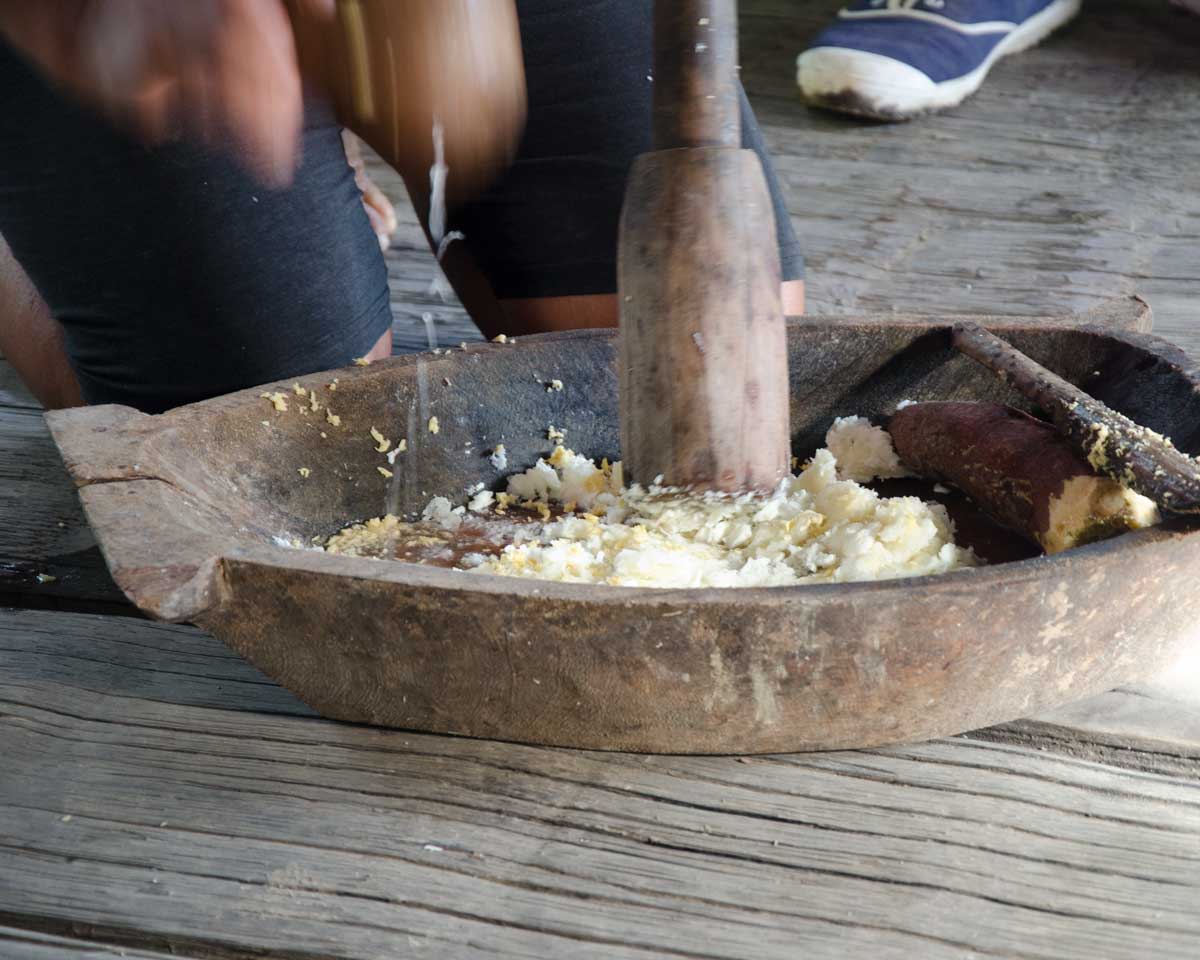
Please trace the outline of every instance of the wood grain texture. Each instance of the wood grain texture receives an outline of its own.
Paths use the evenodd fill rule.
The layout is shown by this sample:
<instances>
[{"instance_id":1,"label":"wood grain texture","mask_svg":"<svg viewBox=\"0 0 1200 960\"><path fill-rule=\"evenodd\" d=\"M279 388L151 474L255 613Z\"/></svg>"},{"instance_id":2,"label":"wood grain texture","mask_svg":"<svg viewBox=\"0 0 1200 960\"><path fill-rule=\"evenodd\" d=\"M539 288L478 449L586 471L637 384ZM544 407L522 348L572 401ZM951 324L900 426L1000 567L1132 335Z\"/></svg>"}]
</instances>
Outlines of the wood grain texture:
<instances>
[{"instance_id":1,"label":"wood grain texture","mask_svg":"<svg viewBox=\"0 0 1200 960\"><path fill-rule=\"evenodd\" d=\"M618 248L619 355L621 450L628 479L649 486L660 476L667 485L731 491L774 490L788 471L790 449L787 341L780 290L780 272L769 193L760 162L754 152L725 146L660 151L639 156L631 171L622 212Z\"/></svg>"},{"instance_id":2,"label":"wood grain texture","mask_svg":"<svg viewBox=\"0 0 1200 960\"><path fill-rule=\"evenodd\" d=\"M738 149L742 147L740 101L737 81L738 59L738 17L736 0L677 0L673 3L656 5L654 24L654 151L694 147L720 147Z\"/></svg>"},{"instance_id":3,"label":"wood grain texture","mask_svg":"<svg viewBox=\"0 0 1200 960\"><path fill-rule=\"evenodd\" d=\"M972 738L862 753L753 760L635 757L537 749L367 729L278 714L268 687L250 684L236 707L221 687L254 672L189 629L130 623L115 637L95 618L27 612L0 621L0 717L7 767L0 784L0 922L55 933L67 922L91 940L210 957L276 956L777 957L808 955L1076 957L1191 957L1200 928L1194 905L1200 884L1200 788L1195 769L1174 775L1126 770ZM121 671L94 664L116 645L133 643L143 673L163 672L167 702L129 693ZM29 635L35 618L60 645L41 660L13 652L11 639Z\"/></svg>"},{"instance_id":4,"label":"wood grain texture","mask_svg":"<svg viewBox=\"0 0 1200 960\"><path fill-rule=\"evenodd\" d=\"M0 955L7 960L116 960L121 957L135 960L188 960L188 956L172 947L169 954L115 945L110 946L93 940L47 934L28 929L17 929L0 926ZM190 954L196 960L201 960L196 954Z\"/></svg>"},{"instance_id":5,"label":"wood grain texture","mask_svg":"<svg viewBox=\"0 0 1200 960\"><path fill-rule=\"evenodd\" d=\"M40 409L40 405L30 393L18 376L11 364L0 355L0 406L28 409Z\"/></svg>"},{"instance_id":6,"label":"wood grain texture","mask_svg":"<svg viewBox=\"0 0 1200 960\"><path fill-rule=\"evenodd\" d=\"M0 605L137 614L109 576L79 503L79 499L51 439L39 409L0 405L0 526Z\"/></svg>"},{"instance_id":7,"label":"wood grain texture","mask_svg":"<svg viewBox=\"0 0 1200 960\"><path fill-rule=\"evenodd\" d=\"M40 410L0 406L0 516L7 519L0 526L0 557L42 558L73 553L91 547L95 543L59 454L47 430Z\"/></svg>"},{"instance_id":8,"label":"wood grain texture","mask_svg":"<svg viewBox=\"0 0 1200 960\"><path fill-rule=\"evenodd\" d=\"M632 482L730 491L773 490L788 472L789 448L786 340L774 216L762 163L742 145L738 80L737 5L735 0L688 0L654 7L654 152L639 155L628 174L617 244L617 286L620 333L620 422L625 472Z\"/></svg>"}]
</instances>

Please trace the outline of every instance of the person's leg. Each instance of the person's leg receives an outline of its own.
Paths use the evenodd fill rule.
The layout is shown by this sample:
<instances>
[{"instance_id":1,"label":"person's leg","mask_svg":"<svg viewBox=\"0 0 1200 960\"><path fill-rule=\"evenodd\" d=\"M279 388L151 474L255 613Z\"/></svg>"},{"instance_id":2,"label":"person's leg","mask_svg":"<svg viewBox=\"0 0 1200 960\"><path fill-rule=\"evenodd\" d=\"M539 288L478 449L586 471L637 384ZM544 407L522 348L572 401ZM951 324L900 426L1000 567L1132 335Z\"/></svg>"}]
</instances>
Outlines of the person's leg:
<instances>
[{"instance_id":1,"label":"person's leg","mask_svg":"<svg viewBox=\"0 0 1200 960\"><path fill-rule=\"evenodd\" d=\"M616 249L619 217L629 168L637 155L652 149L652 5L639 0L597 0L583 5L573 0L518 0L529 95L529 118L525 136L514 165L501 181L451 216L451 227L464 232L466 240L449 246L445 270L476 321L488 336L616 325ZM775 207L784 286L785 311L792 315L804 312L803 259L762 136L750 108L743 98L743 138L745 146L758 152L764 164ZM410 185L418 211L423 214L428 198L420 183Z\"/></svg>"},{"instance_id":2,"label":"person's leg","mask_svg":"<svg viewBox=\"0 0 1200 960\"><path fill-rule=\"evenodd\" d=\"M362 195L364 208L382 249L386 251L390 246L392 236L396 231L398 224L394 206L386 195L372 179L367 172L362 152L361 143L357 136L348 130L344 130L342 135L347 161L354 171L356 183Z\"/></svg>"},{"instance_id":3,"label":"person's leg","mask_svg":"<svg viewBox=\"0 0 1200 960\"><path fill-rule=\"evenodd\" d=\"M315 108L304 136L304 163L293 188L278 193L263 189L230 160L183 143L148 150L57 95L10 52L0 46L0 167L6 174L0 193L0 233L65 333L65 345L85 401L125 403L152 412L258 384L347 364L360 355L386 356L390 339L390 312L386 268L345 155L339 129L328 112ZM0 315L8 340L20 339L19 320L6 309ZM0 288L0 302L12 302L14 286Z\"/></svg>"}]
</instances>

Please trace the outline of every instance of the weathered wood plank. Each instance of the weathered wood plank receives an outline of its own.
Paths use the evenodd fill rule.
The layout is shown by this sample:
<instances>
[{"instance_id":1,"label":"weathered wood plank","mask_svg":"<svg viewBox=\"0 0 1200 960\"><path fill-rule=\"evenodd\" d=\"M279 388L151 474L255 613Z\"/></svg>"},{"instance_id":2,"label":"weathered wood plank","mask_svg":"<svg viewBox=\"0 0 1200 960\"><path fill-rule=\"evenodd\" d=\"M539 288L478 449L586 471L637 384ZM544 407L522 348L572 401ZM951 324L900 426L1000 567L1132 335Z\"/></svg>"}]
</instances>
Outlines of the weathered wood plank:
<instances>
[{"instance_id":1,"label":"weathered wood plank","mask_svg":"<svg viewBox=\"0 0 1200 960\"><path fill-rule=\"evenodd\" d=\"M41 410L0 407L0 516L7 519L0 526L0 557L21 557L35 559L64 555L87 549L95 543L70 480L44 423Z\"/></svg>"},{"instance_id":2,"label":"weathered wood plank","mask_svg":"<svg viewBox=\"0 0 1200 960\"><path fill-rule=\"evenodd\" d=\"M1153 754L1159 770L1168 764L1168 757L1178 757L1190 769L1190 762L1200 758L1200 677L1194 672L1186 689L1176 690L1153 684L1116 690L1048 711L1035 717L993 728L982 735L1103 760L1110 763L1138 765L1145 763L1145 754Z\"/></svg>"},{"instance_id":3,"label":"weathered wood plank","mask_svg":"<svg viewBox=\"0 0 1200 960\"><path fill-rule=\"evenodd\" d=\"M0 608L0 657L11 679L34 684L50 680L83 690L99 691L134 700L307 717L316 716L309 708L218 641L196 628L127 620L110 616L52 614Z\"/></svg>"},{"instance_id":4,"label":"weathered wood plank","mask_svg":"<svg viewBox=\"0 0 1200 960\"><path fill-rule=\"evenodd\" d=\"M40 409L40 404L28 391L9 362L0 355L0 406L14 407L26 409Z\"/></svg>"},{"instance_id":5,"label":"weathered wood plank","mask_svg":"<svg viewBox=\"0 0 1200 960\"><path fill-rule=\"evenodd\" d=\"M40 410L0 406L0 524L0 603L24 607L84 610L134 614L134 610L111 579L99 553L75 491L47 429Z\"/></svg>"},{"instance_id":6,"label":"weathered wood plank","mask_svg":"<svg viewBox=\"0 0 1200 960\"><path fill-rule=\"evenodd\" d=\"M403 952L412 937L434 955L790 957L805 946L813 956L841 956L868 948L880 956L1141 956L1150 945L1159 956L1188 956L1200 932L1200 778L1120 769L1006 745L964 740L850 754L738 760L573 753L352 727L298 716L243 663L194 630L105 618L17 612L0 620L0 722L7 766L0 784L0 900L8 913L41 924L64 918L196 949L293 950L299 955L374 956Z\"/></svg>"},{"instance_id":7,"label":"weathered wood plank","mask_svg":"<svg viewBox=\"0 0 1200 960\"><path fill-rule=\"evenodd\" d=\"M155 952L122 946L110 946L90 940L41 933L30 930L0 927L0 955L7 960L89 960L114 960L121 958L136 960L188 960L183 954L173 950L171 954Z\"/></svg>"}]
</instances>

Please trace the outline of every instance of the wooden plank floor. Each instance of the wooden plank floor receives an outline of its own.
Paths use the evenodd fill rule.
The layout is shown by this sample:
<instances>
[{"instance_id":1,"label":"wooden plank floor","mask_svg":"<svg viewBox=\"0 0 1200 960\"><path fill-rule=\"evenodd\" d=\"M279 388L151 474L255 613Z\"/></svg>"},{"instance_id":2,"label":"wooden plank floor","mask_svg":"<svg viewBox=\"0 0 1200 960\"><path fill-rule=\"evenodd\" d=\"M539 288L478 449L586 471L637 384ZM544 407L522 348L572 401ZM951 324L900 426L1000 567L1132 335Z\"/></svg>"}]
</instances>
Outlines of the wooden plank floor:
<instances>
[{"instance_id":1,"label":"wooden plank floor","mask_svg":"<svg viewBox=\"0 0 1200 960\"><path fill-rule=\"evenodd\" d=\"M638 957L849 956L868 950L881 957L1191 957L1200 938L1200 779L1148 755L1140 770L1090 762L1025 746L968 738L854 753L768 758L658 758L540 749L371 729L322 721L220 644L192 628L43 612L0 615L0 718L7 767L0 781L0 926L191 956Z\"/></svg>"}]
</instances>

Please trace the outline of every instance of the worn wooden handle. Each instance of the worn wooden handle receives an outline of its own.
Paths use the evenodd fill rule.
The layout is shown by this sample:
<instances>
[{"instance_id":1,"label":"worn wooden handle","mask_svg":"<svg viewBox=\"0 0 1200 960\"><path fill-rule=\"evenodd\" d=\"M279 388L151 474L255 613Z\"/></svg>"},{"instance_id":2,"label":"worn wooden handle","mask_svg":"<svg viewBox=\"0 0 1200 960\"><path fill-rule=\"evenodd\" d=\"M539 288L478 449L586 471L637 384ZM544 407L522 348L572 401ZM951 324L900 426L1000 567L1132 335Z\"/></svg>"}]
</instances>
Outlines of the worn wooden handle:
<instances>
[{"instance_id":1,"label":"worn wooden handle","mask_svg":"<svg viewBox=\"0 0 1200 960\"><path fill-rule=\"evenodd\" d=\"M639 157L631 171L620 225L618 267L621 342L621 413L622 449L628 476L634 481L730 491L773 489L787 472L789 453L787 356L773 211L762 167L757 155L740 147L736 0L659 0L656 6L656 151Z\"/></svg>"},{"instance_id":2,"label":"worn wooden handle","mask_svg":"<svg viewBox=\"0 0 1200 960\"><path fill-rule=\"evenodd\" d=\"M737 78L738 44L736 0L657 0L655 14L654 105L656 150L664 150L682 147L739 147L741 143L740 108Z\"/></svg>"},{"instance_id":3,"label":"worn wooden handle","mask_svg":"<svg viewBox=\"0 0 1200 960\"><path fill-rule=\"evenodd\" d=\"M667 484L733 491L773 489L787 472L790 449L786 334L780 298L780 275L770 198L761 164L753 151L722 148L696 148L650 153L638 158L631 173L622 220L618 264L621 323L621 405L622 451L629 479L648 484L661 475Z\"/></svg>"}]
</instances>

